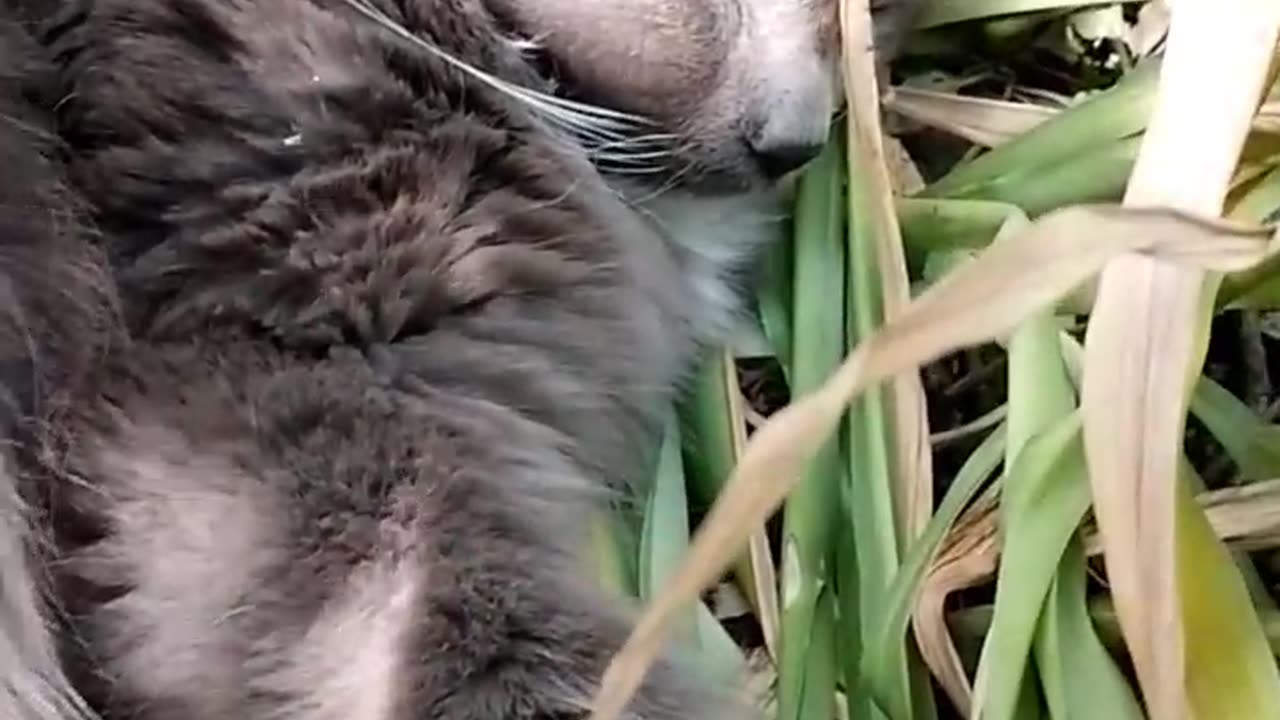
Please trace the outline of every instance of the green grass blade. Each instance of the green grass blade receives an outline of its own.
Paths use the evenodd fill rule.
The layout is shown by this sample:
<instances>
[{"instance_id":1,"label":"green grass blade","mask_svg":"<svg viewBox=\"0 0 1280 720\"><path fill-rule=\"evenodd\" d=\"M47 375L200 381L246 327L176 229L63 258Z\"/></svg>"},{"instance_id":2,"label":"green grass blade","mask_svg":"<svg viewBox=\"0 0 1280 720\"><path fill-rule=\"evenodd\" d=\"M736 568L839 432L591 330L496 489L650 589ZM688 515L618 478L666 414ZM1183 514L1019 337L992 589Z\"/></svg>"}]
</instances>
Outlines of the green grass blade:
<instances>
[{"instance_id":1,"label":"green grass blade","mask_svg":"<svg viewBox=\"0 0 1280 720\"><path fill-rule=\"evenodd\" d=\"M682 559L687 547L690 533L684 471L680 453L679 430L673 413L669 413L665 423L663 437L654 480L645 511L641 533L638 586L641 599L648 601L662 588ZM693 627L693 617L688 617L679 634L696 646L696 633Z\"/></svg>"},{"instance_id":2,"label":"green grass blade","mask_svg":"<svg viewBox=\"0 0 1280 720\"><path fill-rule=\"evenodd\" d=\"M1013 500L1002 501L1003 551L997 578L996 609L992 627L985 643L975 685L975 704L983 709L981 717L991 720L1017 720L1017 708L1037 622L1061 555L1088 508L1089 496L1079 413L1075 411L1026 443L1007 473L1003 497L1008 498L1011 482L1020 485Z\"/></svg>"},{"instance_id":3,"label":"green grass blade","mask_svg":"<svg viewBox=\"0 0 1280 720\"><path fill-rule=\"evenodd\" d=\"M872 631L860 670L865 683L878 704L893 718L909 718L908 711L901 699L895 665L903 644L917 596L930 566L947 533L1003 459L1007 435L1005 423L1000 423L970 455L960 469L933 517L917 540L911 544L885 595L883 614L869 618L868 628Z\"/></svg>"},{"instance_id":4,"label":"green grass blade","mask_svg":"<svg viewBox=\"0 0 1280 720\"><path fill-rule=\"evenodd\" d=\"M884 717L872 701L860 677L864 643L879 629L876 623L886 615L885 592L898 571L903 529L898 526L903 499L896 497L892 395L887 383L870 389L850 405L843 432L848 447L845 485L841 494L842 523L849 527L837 552L840 607L841 657L850 706L873 718ZM850 219L847 248L848 293L845 328L850 349L876 331L884 322L885 285L882 281L877 228L864 201L870 184L851 176L848 197ZM897 643L886 650L882 668L886 703L898 717L923 718L932 714L931 697L920 695L912 676L916 669L904 638L899 635Z\"/></svg>"},{"instance_id":5,"label":"green grass blade","mask_svg":"<svg viewBox=\"0 0 1280 720\"><path fill-rule=\"evenodd\" d=\"M727 353L716 353L703 367L689 395L680 407L684 462L691 500L699 511L705 510L716 499L735 464L740 434L741 412L734 409L737 399L729 394L737 392L735 366ZM751 546L735 564L733 570L735 581L762 625L768 645L773 649L778 621L776 574L763 528L752 540Z\"/></svg>"},{"instance_id":6,"label":"green grass blade","mask_svg":"<svg viewBox=\"0 0 1280 720\"><path fill-rule=\"evenodd\" d=\"M1249 482L1280 477L1280 427L1267 423L1231 393L1207 377L1200 377L1191 400L1191 410L1223 447L1240 471L1242 480Z\"/></svg>"},{"instance_id":7,"label":"green grass blade","mask_svg":"<svg viewBox=\"0 0 1280 720\"><path fill-rule=\"evenodd\" d=\"M702 366L689 393L678 406L682 438L682 448L691 502L701 509L709 506L717 497L735 462L733 428L725 373L733 369L725 363L723 353L713 353Z\"/></svg>"},{"instance_id":8,"label":"green grass blade","mask_svg":"<svg viewBox=\"0 0 1280 720\"><path fill-rule=\"evenodd\" d=\"M652 490L646 504L641 533L638 563L640 569L638 586L641 599L648 600L664 585L687 551L690 534L685 473L680 451L680 430L674 413L670 413L666 421ZM678 639L699 651L703 666L716 677L731 677L743 669L743 657L732 640L704 603L698 603L693 615L687 618L677 635Z\"/></svg>"},{"instance_id":9,"label":"green grass blade","mask_svg":"<svg viewBox=\"0 0 1280 720\"><path fill-rule=\"evenodd\" d=\"M1222 542L1217 538L1191 492L1193 470L1183 462L1184 481L1178 482L1177 509L1177 543L1178 581L1182 599L1181 610L1186 639L1186 683L1191 705L1206 717L1236 720L1280 717L1280 676L1256 610L1241 576Z\"/></svg>"},{"instance_id":10,"label":"green grass blade","mask_svg":"<svg viewBox=\"0 0 1280 720\"><path fill-rule=\"evenodd\" d=\"M1084 556L1072 528L1061 528L1071 534L1060 559L1047 554L1042 562L1058 562L1057 571L1050 583L1047 604L1042 608L1031 638L1033 663L1051 718L1096 718L1100 720L1138 720L1142 716L1131 714L1137 706L1116 666L1103 649L1091 627L1075 621L1087 615L1084 591ZM1009 346L1009 405L1010 443L1007 461L1012 466L1018 453L1031 438L1068 416L1076 407L1075 390L1062 357L1058 326L1051 313L1027 322L1011 339ZM1014 475L1006 478L1002 515L1028 511L1035 501L1024 492L1035 489ZM1006 577L1014 586L997 586L997 609L999 613L1001 594L1032 594L1038 590L1035 579L1023 586L1020 578ZM1006 534L1006 543L1018 543L1024 541L1011 531ZM1023 684L1034 682L1028 675ZM999 632L1007 626L996 625Z\"/></svg>"},{"instance_id":11,"label":"green grass blade","mask_svg":"<svg viewBox=\"0 0 1280 720\"><path fill-rule=\"evenodd\" d=\"M617 513L607 510L599 510L593 514L590 525L591 545L588 560L592 570L605 589L626 597L638 597L635 541L628 542L629 533L624 521Z\"/></svg>"},{"instance_id":12,"label":"green grass blade","mask_svg":"<svg viewBox=\"0 0 1280 720\"><path fill-rule=\"evenodd\" d=\"M691 501L700 511L709 507L718 496L735 463L734 417L730 407L729 382L735 382L733 368L722 353L716 353L704 364L689 395L679 408L682 432L682 447ZM735 566L734 571L753 610L760 612L754 589L754 578L749 559L745 556Z\"/></svg>"},{"instance_id":13,"label":"green grass blade","mask_svg":"<svg viewBox=\"0 0 1280 720\"><path fill-rule=\"evenodd\" d=\"M835 632L834 604L830 596L832 533L842 472L838 444L832 442L814 459L804 479L786 502L783 515L781 633L778 706L780 720L827 720L835 710L834 642L828 637ZM800 179L796 203L792 327L792 392L801 394L819 386L839 364L844 354L843 142L838 133Z\"/></svg>"},{"instance_id":14,"label":"green grass blade","mask_svg":"<svg viewBox=\"0 0 1280 720\"><path fill-rule=\"evenodd\" d=\"M1041 614L1034 644L1035 665L1041 677L1046 703L1053 720L1143 720L1144 715L1130 687L1101 641L1089 616L1086 589L1087 572L1084 549L1078 537L1073 537L1063 554L1049 592L1048 600Z\"/></svg>"},{"instance_id":15,"label":"green grass blade","mask_svg":"<svg viewBox=\"0 0 1280 720\"><path fill-rule=\"evenodd\" d=\"M913 262L918 262L921 257L929 253L955 249L976 250L987 246L1010 216L1025 215L1016 205L990 200L964 200L929 198L903 198L898 201L897 208L904 242Z\"/></svg>"},{"instance_id":16,"label":"green grass blade","mask_svg":"<svg viewBox=\"0 0 1280 720\"><path fill-rule=\"evenodd\" d=\"M1047 554L1042 561L1059 563L1032 637L1033 664L1051 717L1108 720L1141 720L1137 704L1125 680L1087 621L1084 556L1074 527L1068 526L1065 521L1059 528L1070 536L1059 559ZM1027 323L1012 337L1009 347L1009 383L1010 461L1032 436L1051 427L1076 409L1075 388L1062 355L1059 324L1050 313ZM1020 478L1006 478L1002 513L1029 512L1036 499L1023 494L1035 487L1021 484ZM1035 580L998 589L997 607L1000 591L1035 593L1039 588ZM1011 531L1005 537L1009 544L1023 541ZM1027 517L1022 520L1035 523L1037 518Z\"/></svg>"},{"instance_id":17,"label":"green grass blade","mask_svg":"<svg viewBox=\"0 0 1280 720\"><path fill-rule=\"evenodd\" d=\"M1072 9L1083 6L1094 5L1111 5L1115 0L929 0L924 6L916 23L916 27L929 28L952 23L1002 17L1007 15L1059 9Z\"/></svg>"},{"instance_id":18,"label":"green grass blade","mask_svg":"<svg viewBox=\"0 0 1280 720\"><path fill-rule=\"evenodd\" d=\"M841 659L851 708L861 708L863 712L875 713L861 685L859 677L864 642L875 630L875 621L884 614L882 593L897 569L897 549L892 498L890 494L890 477L885 405L883 388L876 388L867 393L851 406L846 426L847 470L840 508L843 531L836 555L840 608ZM886 681L886 695L892 698L887 705L901 712L897 717L908 717L910 689L906 677L905 645L900 635L897 644L886 655L883 670L891 679ZM865 717L880 717L877 713Z\"/></svg>"},{"instance_id":19,"label":"green grass blade","mask_svg":"<svg viewBox=\"0 0 1280 720\"><path fill-rule=\"evenodd\" d=\"M757 295L757 306L763 332L782 368L788 383L792 378L792 351L793 345L792 332L793 282L795 243L792 234L788 233L769 247L762 264L761 281Z\"/></svg>"},{"instance_id":20,"label":"green grass blade","mask_svg":"<svg viewBox=\"0 0 1280 720\"><path fill-rule=\"evenodd\" d=\"M1274 222L1280 210L1280 167L1274 167L1253 182L1247 193L1232 207L1230 215L1235 218L1265 222Z\"/></svg>"},{"instance_id":21,"label":"green grass blade","mask_svg":"<svg viewBox=\"0 0 1280 720\"><path fill-rule=\"evenodd\" d=\"M945 193L948 198L984 200L1015 205L1032 217L1069 205L1118 200L1123 194L1140 146L1141 136L1132 136L1083 148L1075 155L1055 159L1047 164L1039 165L1028 163L959 190ZM924 195L931 197L941 192L935 187L925 189Z\"/></svg>"},{"instance_id":22,"label":"green grass blade","mask_svg":"<svg viewBox=\"0 0 1280 720\"><path fill-rule=\"evenodd\" d=\"M1247 307L1280 308L1280 258L1262 262L1258 267L1226 276L1216 298L1217 307ZM1231 217L1258 222L1280 222L1280 168L1276 168L1257 180L1232 209Z\"/></svg>"},{"instance_id":23,"label":"green grass blade","mask_svg":"<svg viewBox=\"0 0 1280 720\"><path fill-rule=\"evenodd\" d=\"M1000 193L982 190L1007 178L1020 177L1033 182L1039 173L1066 163L1080 164L1075 159L1089 155L1111 156L1122 163L1125 157L1132 163L1132 153L1109 149L1143 132L1153 107L1159 72L1159 62L1147 61L1136 67L1114 86L1055 116L1023 135L958 166L920 193L924 197L1000 199Z\"/></svg>"}]
</instances>

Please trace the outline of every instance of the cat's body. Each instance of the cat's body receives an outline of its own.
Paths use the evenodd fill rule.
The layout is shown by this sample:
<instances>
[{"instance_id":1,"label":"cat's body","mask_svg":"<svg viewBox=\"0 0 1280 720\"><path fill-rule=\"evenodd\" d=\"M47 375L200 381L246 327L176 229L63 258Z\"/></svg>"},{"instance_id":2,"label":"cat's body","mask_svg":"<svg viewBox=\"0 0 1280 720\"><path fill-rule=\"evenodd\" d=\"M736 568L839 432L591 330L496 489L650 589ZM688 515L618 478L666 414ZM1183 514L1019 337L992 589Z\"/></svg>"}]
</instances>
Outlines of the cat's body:
<instances>
[{"instance_id":1,"label":"cat's body","mask_svg":"<svg viewBox=\"0 0 1280 720\"><path fill-rule=\"evenodd\" d=\"M0 96L0 369L9 397L3 430L12 441L0 479L0 717L30 720L100 717L146 720L568 720L582 717L602 669L627 632L626 614L582 576L580 554L592 505L645 480L663 408L702 347L727 327L759 239L728 247L673 240L635 206L641 194L677 185L659 203L757 206L773 194L774 165L797 166L824 136L831 99L815 89L753 117L751 101L718 116L692 107L654 122L665 172L622 178L641 155L627 141L613 160L560 111L544 114L506 86L551 89L512 27L542 43L558 65L584 51L558 31L557 3L523 5L503 0L381 0L363 11L342 0L69 0L41 20L37 44L6 23ZM670 661L656 667L631 712L637 720L744 718L745 708ZM602 65L586 63L569 80L594 99L609 93ZM488 74L480 79L390 30L384 21ZM722 12L769 6L757 0L689 2ZM797 40L777 55L829 52L814 21L812 49ZM611 105L651 116L679 102L656 91L652 107ZM778 120L793 99L824 117ZM716 15L704 27L719 33L742 27ZM620 176L611 188L590 165L593 160ZM731 85L727 64L703 85Z\"/></svg>"}]
</instances>

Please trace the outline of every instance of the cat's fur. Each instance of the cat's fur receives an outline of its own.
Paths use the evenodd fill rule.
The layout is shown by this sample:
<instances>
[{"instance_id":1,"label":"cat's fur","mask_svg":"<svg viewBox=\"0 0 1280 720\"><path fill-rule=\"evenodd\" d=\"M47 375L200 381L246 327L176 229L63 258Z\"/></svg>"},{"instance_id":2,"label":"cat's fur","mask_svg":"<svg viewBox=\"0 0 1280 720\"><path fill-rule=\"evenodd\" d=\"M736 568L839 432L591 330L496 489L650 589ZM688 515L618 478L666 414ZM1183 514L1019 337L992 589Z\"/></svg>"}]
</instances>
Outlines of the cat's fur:
<instances>
[{"instance_id":1,"label":"cat's fur","mask_svg":"<svg viewBox=\"0 0 1280 720\"><path fill-rule=\"evenodd\" d=\"M673 203L757 201L774 185L741 151L776 115L750 100L720 116L669 97L646 108L636 86L612 94L603 61L554 28L556 6L496 0L377 0L375 9L417 38L511 85L549 90L552 77L582 97L650 116L676 138L653 180L604 183L572 131L557 132L535 108L400 39L342 0L8 0L5 11L38 30L35 42L17 22L0 23L0 360L6 448L0 467L0 717L21 720L123 719L156 720L566 720L583 717L601 671L628 631L627 614L582 576L584 520L609 489L630 492L647 476L661 412L701 346L725 328L757 240L724 253L672 238L635 206L644 190L673 186ZM630 711L636 720L747 718L741 704L670 658L657 664ZM668 1L665 7L739 11L767 6L759 0ZM818 130L785 124L777 133L821 137L831 108L817 99ZM702 84L726 83L741 58L726 50L720 71ZM740 25L709 23L726 37Z\"/></svg>"}]
</instances>

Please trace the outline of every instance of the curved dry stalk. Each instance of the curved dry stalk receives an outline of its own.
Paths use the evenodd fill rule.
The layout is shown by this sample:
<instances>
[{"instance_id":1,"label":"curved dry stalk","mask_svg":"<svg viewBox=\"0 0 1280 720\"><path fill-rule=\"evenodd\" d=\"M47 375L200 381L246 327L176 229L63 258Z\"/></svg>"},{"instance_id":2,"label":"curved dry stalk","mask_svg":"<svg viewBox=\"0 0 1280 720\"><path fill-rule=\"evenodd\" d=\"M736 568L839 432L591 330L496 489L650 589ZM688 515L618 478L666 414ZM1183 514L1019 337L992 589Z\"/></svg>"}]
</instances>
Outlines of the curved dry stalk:
<instances>
[{"instance_id":1,"label":"curved dry stalk","mask_svg":"<svg viewBox=\"0 0 1280 720\"><path fill-rule=\"evenodd\" d=\"M950 594L984 583L995 576L999 554L997 502L993 496L983 496L962 516L947 538L922 585L913 615L913 627L922 658L939 684L962 716L969 717L972 705L973 690L951 636L946 620L945 603Z\"/></svg>"}]
</instances>

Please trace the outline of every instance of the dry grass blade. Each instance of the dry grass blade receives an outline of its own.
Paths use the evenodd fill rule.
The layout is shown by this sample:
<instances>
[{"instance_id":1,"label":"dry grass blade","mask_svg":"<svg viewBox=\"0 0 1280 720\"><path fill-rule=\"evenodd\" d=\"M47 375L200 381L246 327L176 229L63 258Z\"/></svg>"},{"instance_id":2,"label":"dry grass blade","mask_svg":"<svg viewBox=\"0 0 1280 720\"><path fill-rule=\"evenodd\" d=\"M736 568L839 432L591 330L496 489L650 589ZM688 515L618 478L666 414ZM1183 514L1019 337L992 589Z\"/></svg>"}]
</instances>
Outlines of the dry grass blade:
<instances>
[{"instance_id":1,"label":"dry grass blade","mask_svg":"<svg viewBox=\"0 0 1280 720\"><path fill-rule=\"evenodd\" d=\"M1061 111L1055 108L1028 103L967 96L918 88L904 87L895 89L893 95L885 102L888 108L916 122L945 131L984 147L993 147L1026 133Z\"/></svg>"},{"instance_id":2,"label":"dry grass blade","mask_svg":"<svg viewBox=\"0 0 1280 720\"><path fill-rule=\"evenodd\" d=\"M996 506L992 498L986 497L980 499L963 515L947 538L932 566L923 594L931 596L930 603L940 609L949 594L974 587L994 577L998 559ZM1217 536L1237 550L1258 550L1280 547L1280 478L1237 487L1232 487L1200 493L1197 498ZM1094 556L1102 554L1102 542L1095 525L1086 522L1081 535L1087 555ZM944 684L950 694L950 685Z\"/></svg>"},{"instance_id":3,"label":"dry grass blade","mask_svg":"<svg viewBox=\"0 0 1280 720\"><path fill-rule=\"evenodd\" d=\"M1188 390L1203 357L1208 317L1204 301L1207 277L1203 271L1130 255L1113 259L1102 275L1086 343L1082 404L1086 418L1086 448L1096 512L1102 533L1113 597L1151 716L1173 720L1191 716L1185 677L1184 604L1179 582L1178 475ZM1157 105L1126 195L1126 204L1137 206L1165 205L1216 217L1220 213L1261 92L1280 23L1280 6L1272 0L1186 0L1175 6ZM1204 112L1205 88L1214 88L1213 112Z\"/></svg>"},{"instance_id":4,"label":"dry grass blade","mask_svg":"<svg viewBox=\"0 0 1280 720\"><path fill-rule=\"evenodd\" d=\"M749 558L757 614L769 656L776 661L778 655L780 616L777 594L778 580L770 549L769 540L763 527L759 527L752 535L748 542ZM745 401L736 383L732 353L726 350L721 358L722 371L718 374L726 386L725 391L728 400L732 431L731 437L733 457L737 459L741 457L746 444Z\"/></svg>"},{"instance_id":5,"label":"dry grass blade","mask_svg":"<svg viewBox=\"0 0 1280 720\"><path fill-rule=\"evenodd\" d=\"M592 720L611 720L618 717L659 651L669 621L711 584L734 558L752 531L781 504L816 452L834 432L850 401L868 388L953 350L1003 337L1026 318L1057 301L1122 252L1148 253L1169 260L1199 263L1218 271L1247 268L1275 253L1275 240L1268 229L1217 220L1207 220L1161 209L1127 209L1104 205L1072 207L1048 214L1018 234L992 244L985 252L940 280L853 352L825 384L777 413L756 432L722 494L702 524L686 558L665 590L655 598L604 675Z\"/></svg>"},{"instance_id":6,"label":"dry grass blade","mask_svg":"<svg viewBox=\"0 0 1280 720\"><path fill-rule=\"evenodd\" d=\"M1056 107L1032 103L963 95L956 93L913 87L898 87L886 100L885 107L918 123L947 132L981 146L995 147L1026 134L1065 110ZM1256 131L1280 133L1280 101L1265 103L1260 109L1252 125Z\"/></svg>"},{"instance_id":7,"label":"dry grass blade","mask_svg":"<svg viewBox=\"0 0 1280 720\"><path fill-rule=\"evenodd\" d=\"M1233 487L1202 494L1198 499L1206 511L1216 535L1241 550L1255 550L1280 546L1280 480L1271 480L1240 487Z\"/></svg>"},{"instance_id":8,"label":"dry grass blade","mask_svg":"<svg viewBox=\"0 0 1280 720\"><path fill-rule=\"evenodd\" d=\"M1260 550L1280 546L1280 478L1237 487L1232 487L1201 493L1196 499L1204 511L1217 537L1239 550ZM1095 527L1087 527L1084 536L1086 550L1091 556L1102 553L1102 541Z\"/></svg>"},{"instance_id":9,"label":"dry grass blade","mask_svg":"<svg viewBox=\"0 0 1280 720\"><path fill-rule=\"evenodd\" d=\"M914 615L921 652L939 684L963 717L970 717L973 700L973 690L954 644L951 640L946 620L946 601L952 593L972 587L995 576L999 554L997 505L993 495L981 497L959 520L936 558L922 587Z\"/></svg>"}]
</instances>

